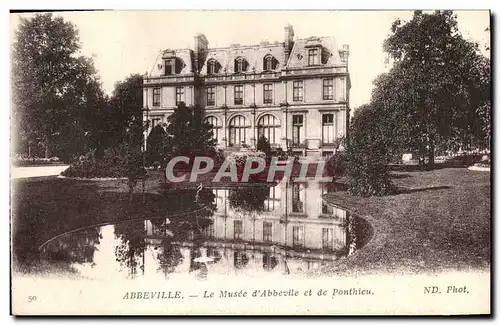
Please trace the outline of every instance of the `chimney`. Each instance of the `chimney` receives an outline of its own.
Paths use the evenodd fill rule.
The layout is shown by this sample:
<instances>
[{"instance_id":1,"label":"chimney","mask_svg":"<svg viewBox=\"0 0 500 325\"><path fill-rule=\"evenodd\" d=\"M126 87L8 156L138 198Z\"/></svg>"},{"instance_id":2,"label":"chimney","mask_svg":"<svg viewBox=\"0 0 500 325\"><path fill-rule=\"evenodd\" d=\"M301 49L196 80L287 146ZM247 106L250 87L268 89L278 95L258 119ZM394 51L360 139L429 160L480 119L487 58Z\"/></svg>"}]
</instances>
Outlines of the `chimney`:
<instances>
[{"instance_id":1,"label":"chimney","mask_svg":"<svg viewBox=\"0 0 500 325\"><path fill-rule=\"evenodd\" d=\"M288 59L292 50L294 41L294 33L293 26L289 24L284 28L285 30L284 50L285 56L285 62L288 62Z\"/></svg>"},{"instance_id":2,"label":"chimney","mask_svg":"<svg viewBox=\"0 0 500 325\"><path fill-rule=\"evenodd\" d=\"M194 68L196 72L199 72L201 66L199 66L199 61L202 61L204 57L203 52L207 50L209 42L208 41L204 34L198 33L194 38Z\"/></svg>"},{"instance_id":3,"label":"chimney","mask_svg":"<svg viewBox=\"0 0 500 325\"><path fill-rule=\"evenodd\" d=\"M342 50L339 50L339 54L340 56L341 62L345 63L347 66L348 62L348 58L350 53L349 46L350 45L344 44Z\"/></svg>"}]
</instances>

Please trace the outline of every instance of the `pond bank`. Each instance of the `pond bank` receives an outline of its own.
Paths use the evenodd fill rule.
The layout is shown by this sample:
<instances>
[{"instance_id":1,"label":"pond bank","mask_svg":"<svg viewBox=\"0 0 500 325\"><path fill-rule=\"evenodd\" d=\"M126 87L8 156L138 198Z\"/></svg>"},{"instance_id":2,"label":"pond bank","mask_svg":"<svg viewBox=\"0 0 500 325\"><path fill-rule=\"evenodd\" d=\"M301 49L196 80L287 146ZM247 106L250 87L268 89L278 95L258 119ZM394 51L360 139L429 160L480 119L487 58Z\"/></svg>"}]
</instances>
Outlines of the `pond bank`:
<instances>
[{"instance_id":1,"label":"pond bank","mask_svg":"<svg viewBox=\"0 0 500 325\"><path fill-rule=\"evenodd\" d=\"M357 253L334 266L322 270L323 273L346 275L376 273L429 273L448 270L467 271L475 270L488 271L491 263L491 221L491 187L489 173L479 173L459 168L447 168L429 171L421 171L395 174L394 182L397 186L410 189L401 194L382 197L363 198L351 196L344 192L329 193L324 196L325 201L345 208L365 218L373 224L374 236L369 244Z\"/></svg>"}]
</instances>

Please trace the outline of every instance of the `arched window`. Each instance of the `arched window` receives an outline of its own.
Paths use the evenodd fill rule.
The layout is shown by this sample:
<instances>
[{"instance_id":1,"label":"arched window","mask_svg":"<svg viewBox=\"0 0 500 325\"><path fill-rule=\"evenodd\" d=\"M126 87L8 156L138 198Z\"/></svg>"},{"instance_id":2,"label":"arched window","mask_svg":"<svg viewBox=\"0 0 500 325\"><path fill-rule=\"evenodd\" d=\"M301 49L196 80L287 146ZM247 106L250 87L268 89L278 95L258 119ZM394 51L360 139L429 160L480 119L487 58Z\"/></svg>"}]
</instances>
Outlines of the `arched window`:
<instances>
[{"instance_id":1,"label":"arched window","mask_svg":"<svg viewBox=\"0 0 500 325\"><path fill-rule=\"evenodd\" d=\"M205 118L205 122L209 123L208 124L212 125L213 135L213 139L217 142L215 143L219 143L221 132L221 126L218 119L214 116L209 116Z\"/></svg>"},{"instance_id":2,"label":"arched window","mask_svg":"<svg viewBox=\"0 0 500 325\"><path fill-rule=\"evenodd\" d=\"M258 122L258 137L264 136L268 140L270 144L278 144L280 136L280 124L278 120L275 116L270 114L266 114L261 117Z\"/></svg>"},{"instance_id":3,"label":"arched window","mask_svg":"<svg viewBox=\"0 0 500 325\"><path fill-rule=\"evenodd\" d=\"M248 63L244 58L240 57L239 57L235 59L235 65L234 69L235 73L239 73L244 72L246 71L248 67Z\"/></svg>"},{"instance_id":4,"label":"arched window","mask_svg":"<svg viewBox=\"0 0 500 325\"><path fill-rule=\"evenodd\" d=\"M229 122L229 143L228 143L230 147L235 146L240 146L246 143L246 131L249 126L245 117L240 115L236 115Z\"/></svg>"},{"instance_id":5,"label":"arched window","mask_svg":"<svg viewBox=\"0 0 500 325\"><path fill-rule=\"evenodd\" d=\"M266 71L270 71L275 70L278 64L278 61L273 56L269 54L270 55L266 55L263 60L263 70Z\"/></svg>"},{"instance_id":6,"label":"arched window","mask_svg":"<svg viewBox=\"0 0 500 325\"><path fill-rule=\"evenodd\" d=\"M220 69L220 65L217 60L213 59L210 59L207 63L207 74L214 74L218 73Z\"/></svg>"}]
</instances>

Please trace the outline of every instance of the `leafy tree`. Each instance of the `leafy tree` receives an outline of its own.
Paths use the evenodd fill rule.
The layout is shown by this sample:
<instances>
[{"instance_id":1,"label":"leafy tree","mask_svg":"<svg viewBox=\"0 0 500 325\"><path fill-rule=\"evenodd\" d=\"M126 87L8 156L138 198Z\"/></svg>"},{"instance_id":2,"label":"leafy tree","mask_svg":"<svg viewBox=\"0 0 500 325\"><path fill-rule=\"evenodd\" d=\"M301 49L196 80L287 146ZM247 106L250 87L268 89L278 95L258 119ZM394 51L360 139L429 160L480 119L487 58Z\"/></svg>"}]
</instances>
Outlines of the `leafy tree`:
<instances>
[{"instance_id":1,"label":"leafy tree","mask_svg":"<svg viewBox=\"0 0 500 325\"><path fill-rule=\"evenodd\" d=\"M335 154L328 158L325 164L325 168L327 175L332 176L334 179L337 178L344 176L345 172L345 153L342 151L337 151Z\"/></svg>"},{"instance_id":2,"label":"leafy tree","mask_svg":"<svg viewBox=\"0 0 500 325\"><path fill-rule=\"evenodd\" d=\"M16 33L13 49L12 81L14 110L13 114L16 128L21 135L18 140L25 142L29 152L41 155L36 149L41 148L46 157L50 150L64 160L73 155L85 152L93 145L93 136L95 132L94 122L97 111L105 102L99 79L91 59L79 55L80 43L75 26L59 17L54 17L50 14L37 14L31 19L22 18Z\"/></svg>"},{"instance_id":3,"label":"leafy tree","mask_svg":"<svg viewBox=\"0 0 500 325\"><path fill-rule=\"evenodd\" d=\"M271 153L271 147L269 142L267 138L263 135L261 135L258 140L257 145L257 150L261 151L265 153L268 158Z\"/></svg>"},{"instance_id":4,"label":"leafy tree","mask_svg":"<svg viewBox=\"0 0 500 325\"><path fill-rule=\"evenodd\" d=\"M168 124L166 128L167 137L166 144L170 157L177 156L185 156L192 157L201 154L216 154L215 145L216 143L213 137L212 125L205 121L202 109L198 107L188 107L182 102L168 118Z\"/></svg>"},{"instance_id":5,"label":"leafy tree","mask_svg":"<svg viewBox=\"0 0 500 325\"><path fill-rule=\"evenodd\" d=\"M388 123L386 135L396 140L393 147L402 150L412 149L418 152L421 163L427 158L431 165L434 161L434 154L436 147L448 147L453 144L468 148L485 146L487 135L487 104L490 100L489 90L490 86L489 60L480 54L478 44L464 39L458 31L456 17L451 11L437 11L432 14L425 14L420 11L415 11L413 18L404 24L399 19L393 23L389 37L384 41L384 49L395 62L393 69L387 74L380 77L376 82L372 101L372 105L378 109Z\"/></svg>"},{"instance_id":6,"label":"leafy tree","mask_svg":"<svg viewBox=\"0 0 500 325\"><path fill-rule=\"evenodd\" d=\"M362 196L387 195L393 191L393 187L390 180L388 164L390 161L390 144L384 134L382 120L377 109L368 105L364 105L356 110L351 123L350 134L346 141L346 150L345 154L346 166L346 170L348 178L348 190L351 195Z\"/></svg>"},{"instance_id":7,"label":"leafy tree","mask_svg":"<svg viewBox=\"0 0 500 325\"><path fill-rule=\"evenodd\" d=\"M158 162L160 165L164 165L164 161L166 154L166 146L165 142L166 138L166 133L162 125L158 125L153 128L148 136L147 140L146 157L146 165L150 166Z\"/></svg>"},{"instance_id":8,"label":"leafy tree","mask_svg":"<svg viewBox=\"0 0 500 325\"><path fill-rule=\"evenodd\" d=\"M142 145L143 129L142 113L143 97L143 92L142 88L143 82L143 77L138 74L133 74L123 81L117 83L107 106L101 111L99 123L99 130L100 130L98 155L104 151L107 147L117 147L123 144L129 144L134 147Z\"/></svg>"}]
</instances>

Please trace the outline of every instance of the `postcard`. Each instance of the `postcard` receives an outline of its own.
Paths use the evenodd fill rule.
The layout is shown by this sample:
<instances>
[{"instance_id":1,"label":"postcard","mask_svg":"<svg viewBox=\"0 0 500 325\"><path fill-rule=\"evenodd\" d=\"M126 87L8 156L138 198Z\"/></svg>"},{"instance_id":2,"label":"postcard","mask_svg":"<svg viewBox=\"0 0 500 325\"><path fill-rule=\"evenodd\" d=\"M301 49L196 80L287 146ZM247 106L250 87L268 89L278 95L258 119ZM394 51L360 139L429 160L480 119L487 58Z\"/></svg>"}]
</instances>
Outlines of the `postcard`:
<instances>
[{"instance_id":1,"label":"postcard","mask_svg":"<svg viewBox=\"0 0 500 325\"><path fill-rule=\"evenodd\" d=\"M491 95L490 12L453 10L407 11L107 11L11 12L11 237L11 314L18 316L41 315L336 315L489 315L491 311Z\"/></svg>"}]
</instances>

